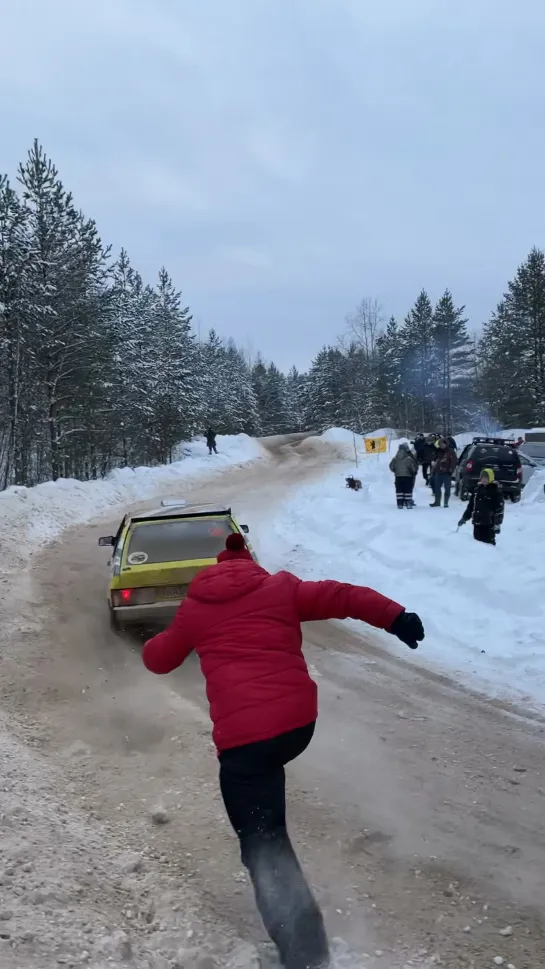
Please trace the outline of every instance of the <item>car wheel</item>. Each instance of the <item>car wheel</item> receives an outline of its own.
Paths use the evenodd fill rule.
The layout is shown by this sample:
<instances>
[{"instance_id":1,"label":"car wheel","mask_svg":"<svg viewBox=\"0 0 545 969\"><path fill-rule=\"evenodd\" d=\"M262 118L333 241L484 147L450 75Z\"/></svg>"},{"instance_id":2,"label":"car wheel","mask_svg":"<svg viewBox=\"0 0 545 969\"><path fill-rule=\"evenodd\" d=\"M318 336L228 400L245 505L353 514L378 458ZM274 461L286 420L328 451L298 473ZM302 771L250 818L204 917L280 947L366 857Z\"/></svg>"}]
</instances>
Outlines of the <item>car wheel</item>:
<instances>
[{"instance_id":1,"label":"car wheel","mask_svg":"<svg viewBox=\"0 0 545 969\"><path fill-rule=\"evenodd\" d=\"M464 483L460 484L459 494L460 500L466 502L469 500L469 491L467 487Z\"/></svg>"},{"instance_id":2,"label":"car wheel","mask_svg":"<svg viewBox=\"0 0 545 969\"><path fill-rule=\"evenodd\" d=\"M456 497L458 497L460 493L460 482L458 478L455 479L454 488L454 493Z\"/></svg>"},{"instance_id":3,"label":"car wheel","mask_svg":"<svg viewBox=\"0 0 545 969\"><path fill-rule=\"evenodd\" d=\"M511 502L516 503L520 502L521 498L521 494L519 493L513 493L511 496Z\"/></svg>"}]
</instances>

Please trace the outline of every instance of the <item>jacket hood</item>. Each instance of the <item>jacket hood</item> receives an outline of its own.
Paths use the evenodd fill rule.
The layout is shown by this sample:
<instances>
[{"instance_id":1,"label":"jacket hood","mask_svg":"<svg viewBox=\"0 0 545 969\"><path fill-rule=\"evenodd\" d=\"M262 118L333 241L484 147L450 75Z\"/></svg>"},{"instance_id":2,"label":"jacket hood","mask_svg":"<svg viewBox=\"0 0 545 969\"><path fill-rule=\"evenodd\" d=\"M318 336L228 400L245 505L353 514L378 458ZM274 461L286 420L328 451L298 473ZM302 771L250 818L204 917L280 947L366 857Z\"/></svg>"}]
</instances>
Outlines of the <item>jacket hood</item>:
<instances>
[{"instance_id":1,"label":"jacket hood","mask_svg":"<svg viewBox=\"0 0 545 969\"><path fill-rule=\"evenodd\" d=\"M223 603L241 598L255 591L269 577L269 573L255 562L251 557L237 555L205 569L196 576L191 583L188 593L189 598L210 604Z\"/></svg>"},{"instance_id":2,"label":"jacket hood","mask_svg":"<svg viewBox=\"0 0 545 969\"><path fill-rule=\"evenodd\" d=\"M399 451L404 451L402 452L410 453L410 445L406 442L402 442L399 446Z\"/></svg>"},{"instance_id":3,"label":"jacket hood","mask_svg":"<svg viewBox=\"0 0 545 969\"><path fill-rule=\"evenodd\" d=\"M485 468L481 471L480 480L486 476L488 480L488 484L495 483L495 474L493 470L489 468Z\"/></svg>"}]
</instances>

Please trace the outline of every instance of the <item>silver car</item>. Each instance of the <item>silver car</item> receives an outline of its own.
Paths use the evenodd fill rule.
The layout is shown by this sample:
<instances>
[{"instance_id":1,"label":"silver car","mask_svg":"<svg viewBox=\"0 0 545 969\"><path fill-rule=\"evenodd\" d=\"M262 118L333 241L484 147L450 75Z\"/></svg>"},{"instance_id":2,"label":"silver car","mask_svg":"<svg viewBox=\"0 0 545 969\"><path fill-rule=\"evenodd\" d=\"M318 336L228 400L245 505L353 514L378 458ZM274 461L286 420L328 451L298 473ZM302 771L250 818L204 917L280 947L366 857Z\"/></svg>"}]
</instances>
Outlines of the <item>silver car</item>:
<instances>
[{"instance_id":1,"label":"silver car","mask_svg":"<svg viewBox=\"0 0 545 969\"><path fill-rule=\"evenodd\" d=\"M541 466L541 464L528 456L523 450L519 449L518 452L522 468L522 486L525 486L537 468Z\"/></svg>"}]
</instances>

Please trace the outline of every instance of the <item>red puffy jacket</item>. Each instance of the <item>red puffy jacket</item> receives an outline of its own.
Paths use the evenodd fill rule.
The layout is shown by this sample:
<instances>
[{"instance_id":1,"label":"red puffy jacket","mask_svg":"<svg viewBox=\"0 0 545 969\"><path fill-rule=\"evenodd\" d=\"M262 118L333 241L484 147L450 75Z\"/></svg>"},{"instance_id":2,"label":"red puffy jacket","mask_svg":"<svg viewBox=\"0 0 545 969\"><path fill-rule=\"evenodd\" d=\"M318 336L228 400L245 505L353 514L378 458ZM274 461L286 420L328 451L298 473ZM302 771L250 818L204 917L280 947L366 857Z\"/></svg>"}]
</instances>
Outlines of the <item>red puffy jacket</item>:
<instances>
[{"instance_id":1,"label":"red puffy jacket","mask_svg":"<svg viewBox=\"0 0 545 969\"><path fill-rule=\"evenodd\" d=\"M170 627L146 643L143 652L144 665L153 673L166 674L180 666L193 649L197 652L205 678L211 718L214 724L213 737L218 751L270 738L314 721L317 716L317 688L310 676L303 656L301 623L307 621L354 618L387 631L404 607L369 589L333 581L305 582L287 572L270 574L247 555L232 555L223 552L220 563L205 570L196 576Z\"/></svg>"}]
</instances>

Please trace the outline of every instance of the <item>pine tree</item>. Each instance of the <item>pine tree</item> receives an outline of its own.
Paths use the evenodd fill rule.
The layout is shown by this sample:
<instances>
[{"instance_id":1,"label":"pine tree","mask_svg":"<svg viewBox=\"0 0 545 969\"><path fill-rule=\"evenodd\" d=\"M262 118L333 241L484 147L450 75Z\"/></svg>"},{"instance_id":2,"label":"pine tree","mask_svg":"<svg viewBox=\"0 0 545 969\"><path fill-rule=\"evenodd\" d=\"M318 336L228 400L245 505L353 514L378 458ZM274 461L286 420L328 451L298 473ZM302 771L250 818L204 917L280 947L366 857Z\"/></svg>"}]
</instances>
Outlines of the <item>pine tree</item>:
<instances>
[{"instance_id":1,"label":"pine tree","mask_svg":"<svg viewBox=\"0 0 545 969\"><path fill-rule=\"evenodd\" d=\"M472 399L471 382L472 361L471 356L471 342L467 329L467 319L463 317L465 307L455 307L451 292L447 289L435 307L433 319L433 336L435 348L437 387L436 402L443 435L452 434L455 426L465 426L470 412Z\"/></svg>"},{"instance_id":2,"label":"pine tree","mask_svg":"<svg viewBox=\"0 0 545 969\"><path fill-rule=\"evenodd\" d=\"M287 412L289 416L289 425L288 429L291 434L308 430L305 426L304 412L305 406L305 399L307 380L306 375L300 373L295 366L289 372L286 379L286 402Z\"/></svg>"},{"instance_id":3,"label":"pine tree","mask_svg":"<svg viewBox=\"0 0 545 969\"><path fill-rule=\"evenodd\" d=\"M396 319L392 316L387 325L386 331L377 339L377 375L376 390L377 400L376 409L382 416L383 426L408 429L409 420L406 400L403 389L403 378L404 358L402 344L402 340Z\"/></svg>"},{"instance_id":4,"label":"pine tree","mask_svg":"<svg viewBox=\"0 0 545 969\"><path fill-rule=\"evenodd\" d=\"M525 397L525 405L521 409L519 418L524 426L535 424L541 426L545 424L545 254L540 250L533 248L526 261L519 267L515 279L508 284L508 292L505 297L505 311L512 334L512 342L516 350L518 393L524 387Z\"/></svg>"},{"instance_id":5,"label":"pine tree","mask_svg":"<svg viewBox=\"0 0 545 969\"><path fill-rule=\"evenodd\" d=\"M525 262L520 266L514 279L508 285L508 290L496 311L485 325L480 346L480 367L483 393L492 415L507 426L541 426L545 424L545 255L539 250L533 249Z\"/></svg>"},{"instance_id":6,"label":"pine tree","mask_svg":"<svg viewBox=\"0 0 545 969\"><path fill-rule=\"evenodd\" d=\"M287 404L287 387L286 378L272 362L267 367L259 356L251 372L252 386L256 398L261 429L264 436L288 433L290 424L289 415Z\"/></svg>"},{"instance_id":7,"label":"pine tree","mask_svg":"<svg viewBox=\"0 0 545 969\"><path fill-rule=\"evenodd\" d=\"M435 350L433 308L427 293L423 289L405 320L404 325L400 333L400 343L402 351L402 378L407 417L413 427L425 430L433 430L437 421L436 392L436 368L437 364Z\"/></svg>"},{"instance_id":8,"label":"pine tree","mask_svg":"<svg viewBox=\"0 0 545 969\"><path fill-rule=\"evenodd\" d=\"M258 404L252 382L252 373L243 353L231 339L226 346L226 364L231 384L231 390L228 402L228 409L230 433L237 433L242 432L252 436L259 436L262 432Z\"/></svg>"},{"instance_id":9,"label":"pine tree","mask_svg":"<svg viewBox=\"0 0 545 969\"><path fill-rule=\"evenodd\" d=\"M173 449L182 440L189 440L197 430L201 414L201 379L198 370L198 354L194 336L191 330L191 317L188 307L181 308L181 295L176 289L167 271L163 268L160 272L156 293L156 303L153 309L153 341L150 350L154 368L152 396L153 408L153 434L156 460L164 464L172 459Z\"/></svg>"},{"instance_id":10,"label":"pine tree","mask_svg":"<svg viewBox=\"0 0 545 969\"><path fill-rule=\"evenodd\" d=\"M39 426L34 457L39 476L45 453L46 474L55 479L66 472L70 436L75 432L74 408L78 391L75 374L92 355L96 332L90 308L94 303L98 289L105 284L107 269L107 252L103 249L94 221L85 219L74 207L71 195L65 191L55 167L36 141L19 173L30 241L30 249L27 273L29 296L27 324L33 335L29 352L29 364L36 382L36 404Z\"/></svg>"},{"instance_id":11,"label":"pine tree","mask_svg":"<svg viewBox=\"0 0 545 969\"><path fill-rule=\"evenodd\" d=\"M1 460L0 470L3 489L12 482L19 484L27 484L24 471L22 425L30 416L31 384L29 378L28 356L29 348L27 289L26 272L28 253L26 214L15 191L11 187L6 176L0 176L0 353L5 366L0 372L0 414L4 417L0 456Z\"/></svg>"},{"instance_id":12,"label":"pine tree","mask_svg":"<svg viewBox=\"0 0 545 969\"><path fill-rule=\"evenodd\" d=\"M227 351L225 345L215 331L211 330L207 340L201 347L201 362L203 378L202 394L203 398L203 413L202 426L204 431L205 427L211 426L217 433L224 434L232 433L232 424L229 400L232 393L232 382L228 367Z\"/></svg>"},{"instance_id":13,"label":"pine tree","mask_svg":"<svg viewBox=\"0 0 545 969\"><path fill-rule=\"evenodd\" d=\"M343 398L346 399L346 375L343 354L340 349L331 347L324 347L315 358L310 369L307 383L305 417L305 424L312 429L324 430L330 427L343 426L345 414L343 414Z\"/></svg>"}]
</instances>

